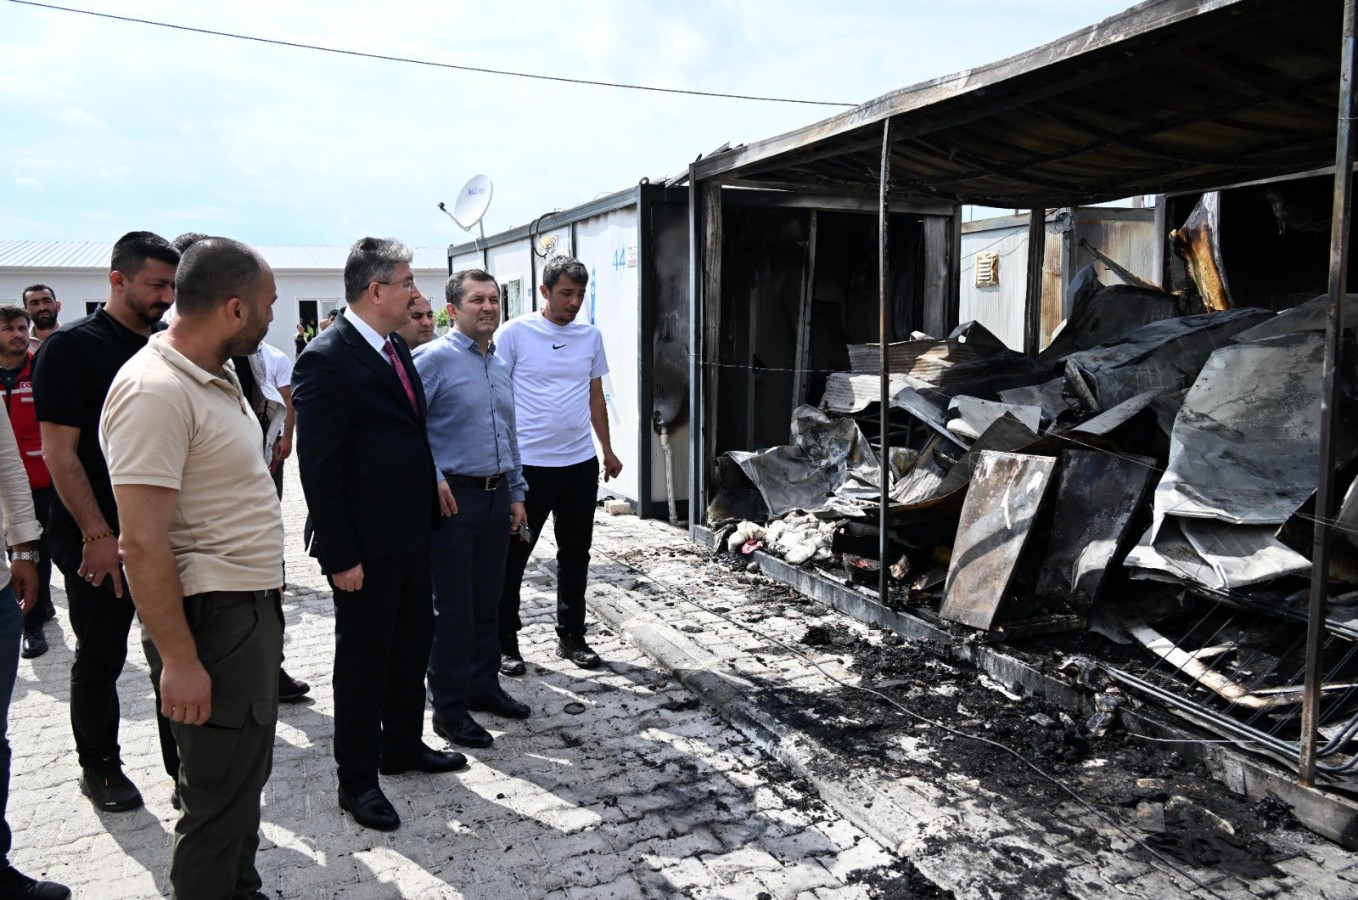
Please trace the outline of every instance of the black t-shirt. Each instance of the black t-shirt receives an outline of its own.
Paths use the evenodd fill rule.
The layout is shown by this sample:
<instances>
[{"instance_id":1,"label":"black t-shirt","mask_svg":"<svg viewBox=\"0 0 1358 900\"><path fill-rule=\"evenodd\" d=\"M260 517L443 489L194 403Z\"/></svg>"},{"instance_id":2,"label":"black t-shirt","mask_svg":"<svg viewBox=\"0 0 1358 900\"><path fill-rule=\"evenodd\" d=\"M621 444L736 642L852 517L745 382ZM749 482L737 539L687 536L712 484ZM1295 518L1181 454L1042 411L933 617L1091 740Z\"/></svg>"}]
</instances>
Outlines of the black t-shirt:
<instances>
[{"instance_id":1,"label":"black t-shirt","mask_svg":"<svg viewBox=\"0 0 1358 900\"><path fill-rule=\"evenodd\" d=\"M34 361L33 390L37 420L80 429L77 454L104 517L116 532L118 526L116 507L109 474L99 442L99 423L104 403L112 382L122 365L147 343L147 338L129 330L101 308L87 317L63 326L42 343ZM57 497L53 502L47 534L52 541L79 547L82 540L81 529Z\"/></svg>"},{"instance_id":2,"label":"black t-shirt","mask_svg":"<svg viewBox=\"0 0 1358 900\"><path fill-rule=\"evenodd\" d=\"M19 378L28 362L25 363L16 368L12 369L0 367L0 382L3 382L6 391L12 391L15 387Z\"/></svg>"}]
</instances>

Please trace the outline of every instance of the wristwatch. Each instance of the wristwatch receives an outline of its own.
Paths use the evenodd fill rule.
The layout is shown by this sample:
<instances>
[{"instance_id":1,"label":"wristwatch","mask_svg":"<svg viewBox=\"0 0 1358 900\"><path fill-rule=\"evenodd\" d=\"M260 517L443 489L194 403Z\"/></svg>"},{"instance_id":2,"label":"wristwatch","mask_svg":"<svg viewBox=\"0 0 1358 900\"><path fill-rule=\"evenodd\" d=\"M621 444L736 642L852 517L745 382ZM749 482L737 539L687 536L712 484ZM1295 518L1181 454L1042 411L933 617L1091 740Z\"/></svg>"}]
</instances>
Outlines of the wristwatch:
<instances>
[{"instance_id":1,"label":"wristwatch","mask_svg":"<svg viewBox=\"0 0 1358 900\"><path fill-rule=\"evenodd\" d=\"M40 554L38 550L21 550L19 551L10 551L10 557L11 561L23 561L37 564L40 559Z\"/></svg>"}]
</instances>

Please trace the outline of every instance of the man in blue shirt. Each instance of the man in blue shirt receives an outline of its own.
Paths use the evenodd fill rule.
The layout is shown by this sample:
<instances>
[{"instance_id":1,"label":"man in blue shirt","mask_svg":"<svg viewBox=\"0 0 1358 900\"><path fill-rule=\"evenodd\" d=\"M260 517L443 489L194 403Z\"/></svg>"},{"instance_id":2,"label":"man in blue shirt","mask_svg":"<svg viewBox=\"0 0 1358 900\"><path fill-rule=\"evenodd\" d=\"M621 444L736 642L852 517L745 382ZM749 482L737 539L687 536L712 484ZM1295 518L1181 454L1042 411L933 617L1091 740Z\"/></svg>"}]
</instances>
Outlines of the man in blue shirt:
<instances>
[{"instance_id":1,"label":"man in blue shirt","mask_svg":"<svg viewBox=\"0 0 1358 900\"><path fill-rule=\"evenodd\" d=\"M526 519L524 500L526 490L515 433L513 394L508 365L496 354L492 338L500 322L500 288L489 273L474 269L457 272L446 281L447 311L454 327L446 336L419 349L414 358L428 404L427 432L440 479L437 488L443 522L430 536L436 624L427 677L434 707L433 731L453 743L470 747L489 747L494 737L470 716L468 710L521 719L530 716L529 707L509 696L499 685L498 609L508 545Z\"/></svg>"}]
</instances>

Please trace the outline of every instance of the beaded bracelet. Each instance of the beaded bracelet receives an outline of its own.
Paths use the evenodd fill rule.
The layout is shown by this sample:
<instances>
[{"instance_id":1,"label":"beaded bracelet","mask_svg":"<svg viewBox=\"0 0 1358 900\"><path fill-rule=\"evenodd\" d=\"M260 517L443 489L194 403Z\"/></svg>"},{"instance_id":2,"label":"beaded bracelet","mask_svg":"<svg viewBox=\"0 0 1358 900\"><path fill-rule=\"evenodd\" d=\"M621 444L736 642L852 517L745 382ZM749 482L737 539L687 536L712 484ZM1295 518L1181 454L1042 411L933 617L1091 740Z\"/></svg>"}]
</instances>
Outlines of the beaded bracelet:
<instances>
[{"instance_id":1,"label":"beaded bracelet","mask_svg":"<svg viewBox=\"0 0 1358 900\"><path fill-rule=\"evenodd\" d=\"M83 538L83 543L87 544L102 540L114 536L114 531L112 530L105 531L107 532L92 536Z\"/></svg>"}]
</instances>

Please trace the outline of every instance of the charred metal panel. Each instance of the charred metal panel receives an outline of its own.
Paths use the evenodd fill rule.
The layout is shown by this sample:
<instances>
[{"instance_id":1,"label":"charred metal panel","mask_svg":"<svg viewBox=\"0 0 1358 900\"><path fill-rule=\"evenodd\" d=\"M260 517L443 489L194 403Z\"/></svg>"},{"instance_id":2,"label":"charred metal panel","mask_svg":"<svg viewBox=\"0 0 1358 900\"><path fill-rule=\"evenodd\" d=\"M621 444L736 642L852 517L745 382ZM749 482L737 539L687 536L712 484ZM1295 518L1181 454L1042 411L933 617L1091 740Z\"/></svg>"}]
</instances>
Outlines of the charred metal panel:
<instances>
[{"instance_id":1,"label":"charred metal panel","mask_svg":"<svg viewBox=\"0 0 1358 900\"><path fill-rule=\"evenodd\" d=\"M1191 385L1209 356L1218 348L1227 345L1234 335L1271 317L1267 311L1243 309L1154 322L1092 349L1071 354L1064 362L1069 393L1080 399L1090 413L1105 410L1142 392L1159 389L1183 389Z\"/></svg>"},{"instance_id":2,"label":"charred metal panel","mask_svg":"<svg viewBox=\"0 0 1358 900\"><path fill-rule=\"evenodd\" d=\"M1097 598L1106 574L1129 546L1128 528L1147 497L1156 472L1154 458L1079 450L1062 452L1054 499L1054 515L1051 533L1038 571L1036 594L1065 598L1072 609L1087 614Z\"/></svg>"},{"instance_id":3,"label":"charred metal panel","mask_svg":"<svg viewBox=\"0 0 1358 900\"><path fill-rule=\"evenodd\" d=\"M1057 336L1036 358L1044 364L1054 364L1075 352L1090 349L1108 341L1115 340L1143 325L1181 315L1180 299L1167 293L1124 284L1106 285L1098 281L1096 271L1092 264L1083 268L1072 280L1067 292L1070 298L1070 311L1065 325Z\"/></svg>"},{"instance_id":4,"label":"charred metal panel","mask_svg":"<svg viewBox=\"0 0 1358 900\"><path fill-rule=\"evenodd\" d=\"M1323 333L1301 332L1220 348L1209 359L1188 394L1174 425L1169 466L1155 494L1156 521L1167 515L1203 517L1239 524L1282 524L1314 492L1318 471L1318 435L1320 424L1320 365L1323 354ZM1342 459L1353 455L1355 422L1343 431Z\"/></svg>"},{"instance_id":5,"label":"charred metal panel","mask_svg":"<svg viewBox=\"0 0 1358 900\"><path fill-rule=\"evenodd\" d=\"M995 621L1050 484L1055 461L1050 458L982 450L973 469L968 493L962 509L940 617L986 631Z\"/></svg>"}]
</instances>

